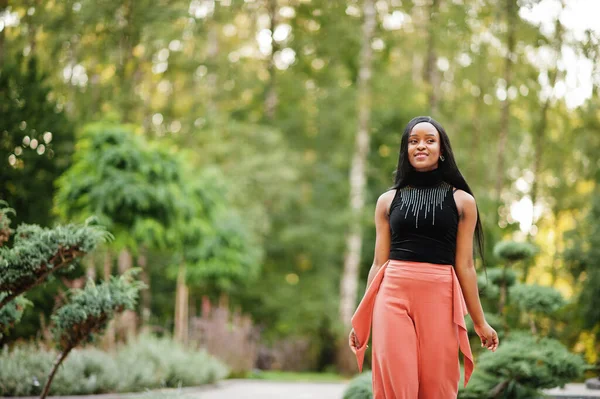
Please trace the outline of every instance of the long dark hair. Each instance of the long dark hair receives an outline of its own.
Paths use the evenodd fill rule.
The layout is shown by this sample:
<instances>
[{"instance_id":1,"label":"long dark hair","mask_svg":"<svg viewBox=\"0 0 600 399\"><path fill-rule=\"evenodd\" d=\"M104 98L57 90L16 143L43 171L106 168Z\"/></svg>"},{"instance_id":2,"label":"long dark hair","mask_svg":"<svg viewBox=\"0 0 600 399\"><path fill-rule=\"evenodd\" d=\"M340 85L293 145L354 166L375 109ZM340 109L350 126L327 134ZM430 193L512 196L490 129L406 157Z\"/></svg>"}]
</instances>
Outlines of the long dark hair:
<instances>
[{"instance_id":1,"label":"long dark hair","mask_svg":"<svg viewBox=\"0 0 600 399\"><path fill-rule=\"evenodd\" d=\"M410 163L408 155L408 142L409 136L413 129L418 123L427 122L433 125L439 133L441 145L441 153L444 157L444 161L439 161L438 166L444 181L474 196L472 191L457 166L448 136L441 124L429 116L418 116L409 121L402 135L398 160L397 169L395 173L393 189L402 188L408 184L407 177L413 172L414 168ZM479 255L484 264L484 236L478 209L477 210L477 219L475 233Z\"/></svg>"}]
</instances>

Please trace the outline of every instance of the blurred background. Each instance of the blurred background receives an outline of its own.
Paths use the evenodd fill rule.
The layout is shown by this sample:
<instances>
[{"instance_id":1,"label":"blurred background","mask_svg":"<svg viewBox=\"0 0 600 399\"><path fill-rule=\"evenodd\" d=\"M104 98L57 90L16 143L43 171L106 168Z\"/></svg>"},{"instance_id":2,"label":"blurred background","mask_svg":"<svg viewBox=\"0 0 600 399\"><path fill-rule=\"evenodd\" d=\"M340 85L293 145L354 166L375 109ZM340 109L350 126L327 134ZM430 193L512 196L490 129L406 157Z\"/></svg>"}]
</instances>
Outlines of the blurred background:
<instances>
[{"instance_id":1,"label":"blurred background","mask_svg":"<svg viewBox=\"0 0 600 399\"><path fill-rule=\"evenodd\" d=\"M94 218L115 237L68 271L27 293L30 303L18 324L0 338L4 351L36 344L35 353L53 349L51 313L64 302L67 290L83 287L88 278L98 282L137 266L145 286L135 308L117 317L91 346L100 357L139 339L147 352L177 353L167 345L205 350L228 366L230 376L250 376L258 370L300 371L352 375L356 362L347 346L350 318L363 294L373 255L375 232L373 218L376 199L392 185L403 127L416 115L431 115L447 129L460 170L475 193L486 236L485 266L476 258L489 323L509 338L511 331L528 331L531 336L556 340L571 355L580 357L590 369L569 377L578 380L597 375L600 347L600 49L599 2L592 0L132 0L114 1L0 0L0 198L16 211L11 226L26 223L49 227ZM105 382L97 391L118 389ZM478 337L471 332L475 351Z\"/></svg>"}]
</instances>

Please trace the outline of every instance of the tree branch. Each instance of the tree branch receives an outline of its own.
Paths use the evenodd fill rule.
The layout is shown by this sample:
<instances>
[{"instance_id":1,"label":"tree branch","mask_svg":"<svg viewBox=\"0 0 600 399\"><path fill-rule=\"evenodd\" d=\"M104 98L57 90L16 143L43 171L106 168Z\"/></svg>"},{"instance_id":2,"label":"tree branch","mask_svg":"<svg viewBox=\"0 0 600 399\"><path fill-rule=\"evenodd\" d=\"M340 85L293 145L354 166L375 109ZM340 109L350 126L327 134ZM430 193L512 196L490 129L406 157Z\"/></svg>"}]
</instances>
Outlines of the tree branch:
<instances>
[{"instance_id":1,"label":"tree branch","mask_svg":"<svg viewBox=\"0 0 600 399\"><path fill-rule=\"evenodd\" d=\"M84 252L79 250L78 248L72 248L68 250L64 250L64 248L59 247L58 253L47 262L54 265L54 267L50 268L45 267L40 275L31 283L22 283L10 291L0 302L0 310L2 308L15 298L30 289L39 285L45 281L50 274L67 266L78 257L84 255ZM53 263L60 259L58 264Z\"/></svg>"}]
</instances>

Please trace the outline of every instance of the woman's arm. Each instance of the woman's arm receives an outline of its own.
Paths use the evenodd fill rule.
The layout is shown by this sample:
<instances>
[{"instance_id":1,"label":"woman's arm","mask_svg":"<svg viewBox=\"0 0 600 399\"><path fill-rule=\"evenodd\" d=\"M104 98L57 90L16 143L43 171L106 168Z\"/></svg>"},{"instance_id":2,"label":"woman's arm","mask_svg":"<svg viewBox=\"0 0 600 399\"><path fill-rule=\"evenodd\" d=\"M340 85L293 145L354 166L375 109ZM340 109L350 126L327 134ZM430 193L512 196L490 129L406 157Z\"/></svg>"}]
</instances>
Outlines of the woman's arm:
<instances>
[{"instance_id":1,"label":"woman's arm","mask_svg":"<svg viewBox=\"0 0 600 399\"><path fill-rule=\"evenodd\" d=\"M394 189L380 195L376 204L375 214L376 236L375 244L374 259L368 275L366 288L368 289L374 277L382 266L387 260L389 256L391 238L388 214L390 205L395 193ZM352 351L356 353L357 348L361 346L352 328L349 335L349 345Z\"/></svg>"},{"instance_id":2,"label":"woman's arm","mask_svg":"<svg viewBox=\"0 0 600 399\"><path fill-rule=\"evenodd\" d=\"M473 241L475 228L477 220L477 209L474 197L468 193L462 190L458 190L455 195L456 203L459 210L459 218L456 249L455 268L461 287L469 313L473 321L476 332L482 340L482 345L493 351L497 348L498 344L497 334L486 321L479 297L476 271L474 266L473 255Z\"/></svg>"},{"instance_id":3,"label":"woman's arm","mask_svg":"<svg viewBox=\"0 0 600 399\"><path fill-rule=\"evenodd\" d=\"M376 203L375 216L376 236L373 262L368 275L366 288L368 289L369 286L382 265L387 261L389 257L391 237L388 212L390 205L395 193L395 190L390 190L380 195Z\"/></svg>"}]
</instances>

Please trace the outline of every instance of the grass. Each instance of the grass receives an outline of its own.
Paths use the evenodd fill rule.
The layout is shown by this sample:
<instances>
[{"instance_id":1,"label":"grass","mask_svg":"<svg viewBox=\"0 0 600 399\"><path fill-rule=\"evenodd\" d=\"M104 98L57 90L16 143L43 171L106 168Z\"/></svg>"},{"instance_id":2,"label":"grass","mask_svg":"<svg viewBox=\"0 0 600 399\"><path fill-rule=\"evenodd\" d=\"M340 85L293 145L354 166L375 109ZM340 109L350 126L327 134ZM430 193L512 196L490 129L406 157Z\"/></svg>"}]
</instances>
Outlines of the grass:
<instances>
[{"instance_id":1,"label":"grass","mask_svg":"<svg viewBox=\"0 0 600 399\"><path fill-rule=\"evenodd\" d=\"M308 382L344 382L348 379L338 374L329 372L324 373L312 372L298 372L276 371L262 371L258 370L253 372L248 375L248 379L258 379L276 381Z\"/></svg>"}]
</instances>

